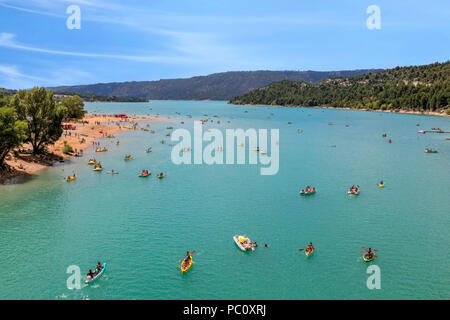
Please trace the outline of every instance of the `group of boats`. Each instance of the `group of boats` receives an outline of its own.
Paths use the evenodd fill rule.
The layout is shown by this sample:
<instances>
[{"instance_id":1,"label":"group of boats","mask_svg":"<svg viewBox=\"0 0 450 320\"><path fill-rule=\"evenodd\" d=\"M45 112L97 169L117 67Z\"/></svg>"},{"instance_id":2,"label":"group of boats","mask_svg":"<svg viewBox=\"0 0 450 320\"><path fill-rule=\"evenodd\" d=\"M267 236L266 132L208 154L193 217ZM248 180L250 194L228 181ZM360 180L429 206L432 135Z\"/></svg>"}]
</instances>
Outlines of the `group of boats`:
<instances>
[{"instance_id":1,"label":"group of boats","mask_svg":"<svg viewBox=\"0 0 450 320\"><path fill-rule=\"evenodd\" d=\"M98 162L94 159L90 159L88 162L88 165L94 165L93 171L102 171L103 169L103 168L100 162Z\"/></svg>"},{"instance_id":2,"label":"group of boats","mask_svg":"<svg viewBox=\"0 0 450 320\"><path fill-rule=\"evenodd\" d=\"M256 242L251 240L245 235L234 235L233 239L238 248L244 252L249 251L254 251L257 246L258 246ZM96 280L102 276L106 269L106 263L101 264L99 261L94 272L90 269L88 273L86 278L85 283L88 284ZM195 252L195 250L191 252L188 251L183 259L179 261L181 263L179 268L183 274L190 270L190 269L195 263L192 256ZM378 250L369 248L361 247L366 250L359 253L363 253L363 261L368 262L372 261L379 256L374 253ZM299 249L299 251L304 251L306 257L310 257L314 253L315 249L311 241L306 248ZM266 243L264 247L268 247Z\"/></svg>"},{"instance_id":3,"label":"group of boats","mask_svg":"<svg viewBox=\"0 0 450 320\"><path fill-rule=\"evenodd\" d=\"M299 194L302 195L311 195L316 193L316 188L307 186L306 188L299 191ZM352 187L350 187L347 193L353 195L359 195L360 191L360 189L359 185L352 185ZM379 187L382 188L384 187L384 182L382 181L381 180L378 184Z\"/></svg>"},{"instance_id":4,"label":"group of boats","mask_svg":"<svg viewBox=\"0 0 450 320\"><path fill-rule=\"evenodd\" d=\"M97 162L95 158L92 158L88 160L88 165L94 165L93 171L101 171L104 169L103 168L100 162ZM147 177L151 175L152 174L150 170L148 170L144 169L138 176L139 177ZM73 176L68 176L66 179L67 182L73 181L78 177L74 174ZM162 179L167 176L167 175L162 172L161 172L155 176L158 177L156 178ZM105 172L108 174L119 174L119 172L118 172L113 169L110 171ZM126 155L124 159L126 161L133 159L134 158L130 155Z\"/></svg>"},{"instance_id":5,"label":"group of boats","mask_svg":"<svg viewBox=\"0 0 450 320\"><path fill-rule=\"evenodd\" d=\"M258 246L256 242L251 240L245 235L237 235L233 236L233 239L238 248L245 252L248 251L254 251L257 246ZM310 242L307 247L303 249L299 249L299 251L304 251L307 257L311 256L314 252L314 247L312 243ZM265 244L265 247L267 247L267 244Z\"/></svg>"},{"instance_id":6,"label":"group of boats","mask_svg":"<svg viewBox=\"0 0 450 320\"><path fill-rule=\"evenodd\" d=\"M140 177L147 177L151 175L151 171L149 170L142 170L142 172L137 176ZM167 175L162 172L156 175L156 177L160 179L161 179L167 176Z\"/></svg>"}]
</instances>

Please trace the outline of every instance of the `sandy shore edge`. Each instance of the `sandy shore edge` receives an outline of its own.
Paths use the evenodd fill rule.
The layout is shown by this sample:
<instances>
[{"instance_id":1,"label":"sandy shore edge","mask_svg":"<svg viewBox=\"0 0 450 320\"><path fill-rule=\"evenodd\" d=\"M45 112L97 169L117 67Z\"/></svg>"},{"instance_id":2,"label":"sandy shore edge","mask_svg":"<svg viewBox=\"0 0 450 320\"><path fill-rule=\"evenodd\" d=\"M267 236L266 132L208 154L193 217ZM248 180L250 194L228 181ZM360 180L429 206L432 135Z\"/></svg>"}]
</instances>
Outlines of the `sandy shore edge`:
<instances>
[{"instance_id":1,"label":"sandy shore edge","mask_svg":"<svg viewBox=\"0 0 450 320\"><path fill-rule=\"evenodd\" d=\"M63 162L71 159L73 155L62 154L65 140L71 146L76 153L82 153L89 148L94 147L98 139L102 138L113 137L116 133L128 130L125 126L130 126L134 123L140 121L162 121L166 119L162 118L137 116L122 119L111 115L86 115L82 120L78 121L64 122L76 126L76 130L64 130L62 135L55 144L48 147L48 154L37 156L31 156L31 146L25 143L19 150L19 158L15 158L12 154L5 162L8 168L7 170L0 173L0 183L17 177L24 176L36 175L44 169L49 167L58 162Z\"/></svg>"}]
</instances>

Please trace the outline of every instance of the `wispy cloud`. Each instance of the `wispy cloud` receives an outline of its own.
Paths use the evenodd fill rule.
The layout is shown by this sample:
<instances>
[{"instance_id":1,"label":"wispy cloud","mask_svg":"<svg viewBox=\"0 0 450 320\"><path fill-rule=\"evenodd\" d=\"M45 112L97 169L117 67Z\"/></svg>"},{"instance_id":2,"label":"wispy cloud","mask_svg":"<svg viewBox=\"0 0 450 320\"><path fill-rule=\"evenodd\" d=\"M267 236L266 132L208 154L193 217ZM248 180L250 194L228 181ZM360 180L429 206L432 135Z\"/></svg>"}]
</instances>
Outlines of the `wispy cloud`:
<instances>
[{"instance_id":1,"label":"wispy cloud","mask_svg":"<svg viewBox=\"0 0 450 320\"><path fill-rule=\"evenodd\" d=\"M72 56L92 58L109 59L116 59L132 61L139 62L162 62L171 63L176 62L178 63L187 62L190 60L183 57L153 56L118 55L118 54L90 53L56 50L36 47L24 45L19 43L15 41L15 36L14 34L2 32L0 35L0 47L21 50L44 53L48 54Z\"/></svg>"},{"instance_id":2,"label":"wispy cloud","mask_svg":"<svg viewBox=\"0 0 450 320\"><path fill-rule=\"evenodd\" d=\"M45 73L45 77L28 74L23 73L17 65L10 65L0 64L0 87L9 88L30 88L36 86L72 85L80 83L86 83L95 81L95 77L91 73L78 69L64 67L48 70Z\"/></svg>"},{"instance_id":3,"label":"wispy cloud","mask_svg":"<svg viewBox=\"0 0 450 320\"><path fill-rule=\"evenodd\" d=\"M43 83L47 80L45 79L20 72L17 66L0 64L0 87L9 88L27 88L31 87L35 84L39 83Z\"/></svg>"},{"instance_id":4,"label":"wispy cloud","mask_svg":"<svg viewBox=\"0 0 450 320\"><path fill-rule=\"evenodd\" d=\"M244 65L248 68L265 65L262 60L255 58L252 54L255 50L249 47L245 48L223 32L231 32L231 29L223 28L223 24L240 22L245 24L264 23L264 17L250 17L204 16L193 14L182 14L174 12L163 12L159 10L138 7L134 4L129 2L116 3L107 1L75 0L30 0L27 4L27 8L22 8L23 4L12 0L0 0L0 4L16 10L24 11L29 13L66 19L64 7L70 4L79 4L82 8L82 20L96 23L116 25L127 28L133 32L138 32L157 37L159 52L148 55L130 55L126 54L70 51L24 44L16 41L14 35L5 33L0 34L0 47L49 54L81 57L96 59L117 59L137 62L185 64L210 66L218 64L226 68L233 69ZM297 18L296 23L309 23L315 20ZM144 52L149 49L145 48L128 48L135 52ZM249 28L236 29L233 24L233 30L239 30L243 35ZM288 19L269 18L278 23ZM210 29L211 25L218 26L218 29Z\"/></svg>"},{"instance_id":5,"label":"wispy cloud","mask_svg":"<svg viewBox=\"0 0 450 320\"><path fill-rule=\"evenodd\" d=\"M4 65L0 65L0 73L6 76L14 78L28 79L31 80L38 80L40 81L45 80L45 79L38 77L25 74L21 73L16 66Z\"/></svg>"}]
</instances>

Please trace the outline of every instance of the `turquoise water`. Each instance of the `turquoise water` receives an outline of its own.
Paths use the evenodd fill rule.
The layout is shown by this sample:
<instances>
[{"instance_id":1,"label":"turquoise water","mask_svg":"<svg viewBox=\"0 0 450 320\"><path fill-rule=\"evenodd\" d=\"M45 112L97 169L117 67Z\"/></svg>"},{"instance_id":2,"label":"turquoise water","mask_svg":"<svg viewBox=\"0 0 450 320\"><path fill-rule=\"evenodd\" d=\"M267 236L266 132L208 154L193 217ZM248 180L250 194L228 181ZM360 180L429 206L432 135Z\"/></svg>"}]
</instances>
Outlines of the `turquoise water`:
<instances>
[{"instance_id":1,"label":"turquoise water","mask_svg":"<svg viewBox=\"0 0 450 320\"><path fill-rule=\"evenodd\" d=\"M152 101L148 103L98 103L86 105L89 111L94 112L166 115L170 120L150 123L156 134L136 130L116 134L122 144L115 146L115 139L104 139L101 144L110 150L106 153L86 152L85 157L48 170L26 183L0 186L0 299L450 299L449 255L450 233L450 143L444 134L417 134L417 130L435 127L450 131L450 119L438 117L336 110L233 106L220 102ZM174 165L170 160L171 146L159 143L165 136L167 125L192 129L192 119L203 118L202 114L219 115L205 128L279 128L280 171L275 176L261 176L257 165ZM99 261L108 262L108 269L100 280L79 290L68 290L66 267L78 264L83 275ZM374 263L381 269L381 290L369 290L366 286L368 264L361 261L361 246L377 248L379 257ZM234 234L246 234L260 245L253 253L242 253L231 240ZM187 274L182 275L177 267L187 250L195 250L194 259L196 263ZM319 191L311 197L300 197L297 191L307 185L314 185ZM101 173L93 172L87 161L91 156L102 162L105 170ZM311 240L317 250L309 259L300 251ZM347 195L347 188L353 184L360 184L361 194L357 197ZM151 169L153 176L143 179L136 176L143 169ZM74 171L79 177L69 184L63 179ZM438 154L424 154L423 149L428 146L438 149ZM154 175L161 171L167 172L167 179L159 180ZM136 159L126 162L122 160L126 153L132 153ZM385 131L393 141L391 145L381 135ZM113 176L105 173L112 168L121 173ZM383 189L376 186L381 178L387 186ZM149 145L153 147L153 153L144 152Z\"/></svg>"}]
</instances>

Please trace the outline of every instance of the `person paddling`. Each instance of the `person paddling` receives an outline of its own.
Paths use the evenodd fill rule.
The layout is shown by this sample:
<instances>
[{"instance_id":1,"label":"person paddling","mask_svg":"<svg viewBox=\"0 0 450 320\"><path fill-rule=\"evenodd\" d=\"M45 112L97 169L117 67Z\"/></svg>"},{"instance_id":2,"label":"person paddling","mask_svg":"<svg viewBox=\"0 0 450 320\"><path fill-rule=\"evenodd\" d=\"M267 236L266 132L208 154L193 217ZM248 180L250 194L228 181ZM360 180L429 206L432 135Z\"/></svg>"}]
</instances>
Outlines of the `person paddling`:
<instances>
[{"instance_id":1,"label":"person paddling","mask_svg":"<svg viewBox=\"0 0 450 320\"><path fill-rule=\"evenodd\" d=\"M187 253L185 257L183 265L186 266L188 265L191 259L191 255L188 250Z\"/></svg>"},{"instance_id":2,"label":"person paddling","mask_svg":"<svg viewBox=\"0 0 450 320\"><path fill-rule=\"evenodd\" d=\"M89 269L89 272L87 274L88 277L93 278L95 274L93 273L91 269Z\"/></svg>"},{"instance_id":3,"label":"person paddling","mask_svg":"<svg viewBox=\"0 0 450 320\"><path fill-rule=\"evenodd\" d=\"M314 248L312 242L310 242L305 250L307 252L309 252L313 250Z\"/></svg>"},{"instance_id":4,"label":"person paddling","mask_svg":"<svg viewBox=\"0 0 450 320\"><path fill-rule=\"evenodd\" d=\"M96 268L97 272L100 272L103 268L102 264L99 262L98 263Z\"/></svg>"},{"instance_id":5,"label":"person paddling","mask_svg":"<svg viewBox=\"0 0 450 320\"><path fill-rule=\"evenodd\" d=\"M370 247L365 255L367 259L371 259L373 256L373 252L371 248Z\"/></svg>"}]
</instances>

